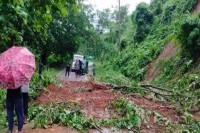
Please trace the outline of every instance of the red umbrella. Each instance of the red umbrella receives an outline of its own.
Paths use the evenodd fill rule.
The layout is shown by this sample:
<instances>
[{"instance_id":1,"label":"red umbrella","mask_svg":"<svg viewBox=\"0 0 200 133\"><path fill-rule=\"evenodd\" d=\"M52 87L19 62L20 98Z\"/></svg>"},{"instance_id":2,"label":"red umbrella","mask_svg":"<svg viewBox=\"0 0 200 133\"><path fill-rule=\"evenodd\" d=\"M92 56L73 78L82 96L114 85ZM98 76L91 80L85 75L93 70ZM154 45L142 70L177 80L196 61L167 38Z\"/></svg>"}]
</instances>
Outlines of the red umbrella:
<instances>
[{"instance_id":1,"label":"red umbrella","mask_svg":"<svg viewBox=\"0 0 200 133\"><path fill-rule=\"evenodd\" d=\"M4 52L0 55L0 86L1 88L12 89L18 88L31 80L31 78L35 70L35 57L27 48L23 47L13 46L13 47Z\"/></svg>"}]
</instances>

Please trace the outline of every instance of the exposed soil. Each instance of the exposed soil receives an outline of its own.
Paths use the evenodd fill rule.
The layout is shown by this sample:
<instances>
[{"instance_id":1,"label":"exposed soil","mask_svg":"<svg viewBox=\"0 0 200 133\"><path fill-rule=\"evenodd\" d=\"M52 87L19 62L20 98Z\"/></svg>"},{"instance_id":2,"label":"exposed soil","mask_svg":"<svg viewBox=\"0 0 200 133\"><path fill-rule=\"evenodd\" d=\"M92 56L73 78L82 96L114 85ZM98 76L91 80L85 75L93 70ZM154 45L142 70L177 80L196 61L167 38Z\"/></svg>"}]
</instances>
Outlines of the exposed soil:
<instances>
[{"instance_id":1,"label":"exposed soil","mask_svg":"<svg viewBox=\"0 0 200 133\"><path fill-rule=\"evenodd\" d=\"M157 59L149 64L148 65L148 70L145 75L145 79L150 82L154 80L160 73L160 71L158 67L157 66L159 62L159 61L168 59L172 57L172 56L176 54L178 49L177 46L174 45L173 42L170 42L167 44L166 45L161 53L157 58Z\"/></svg>"},{"instance_id":2,"label":"exposed soil","mask_svg":"<svg viewBox=\"0 0 200 133\"><path fill-rule=\"evenodd\" d=\"M48 103L55 102L70 101L78 103L82 106L83 110L83 111L87 117L105 118L109 118L110 116L111 115L104 111L104 110L107 104L115 98L113 94L107 90L106 86L100 90L100 88L104 85L98 84L93 84L92 86L90 82L72 81L64 81L63 79L63 86L64 87L58 88L52 85L49 86L49 91L43 92L38 99L38 102L42 104L46 104Z\"/></svg>"},{"instance_id":3,"label":"exposed soil","mask_svg":"<svg viewBox=\"0 0 200 133\"><path fill-rule=\"evenodd\" d=\"M175 53L176 55L176 53L178 49L173 43L174 42L170 42L167 44L166 45L161 53L157 58L157 59L149 64L148 65L148 70L145 75L145 79L150 82L156 78L160 73L160 71L158 67L157 66L157 65L159 61L171 58ZM192 12L194 14L199 12L200 10L200 0L198 0Z\"/></svg>"},{"instance_id":4,"label":"exposed soil","mask_svg":"<svg viewBox=\"0 0 200 133\"><path fill-rule=\"evenodd\" d=\"M105 107L107 107L109 103L115 100L121 96L129 99L135 104L147 111L155 111L172 121L176 121L178 120L178 116L174 110L173 108L166 104L161 102L154 102L143 97L140 97L133 94L131 95L124 95L120 93L113 93L110 89L110 88L103 84L99 83L97 83L92 80L86 82L76 81L62 80L63 84L63 87L59 88L56 87L52 85L49 86L49 90L47 91L42 92L39 98L38 97L38 102L41 104L46 104L51 102L72 101L77 103L82 106L83 112L87 117L92 117L104 119L105 118L110 118L112 114L111 113L110 111L106 111ZM161 132L163 131L163 127L159 127L156 123L154 119L154 115L152 114L151 114L148 122L144 124L143 122L142 127L142 132L146 133L151 132Z\"/></svg>"},{"instance_id":5,"label":"exposed soil","mask_svg":"<svg viewBox=\"0 0 200 133\"><path fill-rule=\"evenodd\" d=\"M199 12L200 10L200 0L198 0L198 1L194 8L192 13L194 14Z\"/></svg>"},{"instance_id":6,"label":"exposed soil","mask_svg":"<svg viewBox=\"0 0 200 133\"><path fill-rule=\"evenodd\" d=\"M155 102L150 100L143 97L140 97L135 95L131 95L130 97L129 95L129 99L132 101L137 105L141 106L146 109L148 110L152 110L157 112L164 116L173 121L177 121L179 118L179 117L176 113L173 107L161 102Z\"/></svg>"},{"instance_id":7,"label":"exposed soil","mask_svg":"<svg viewBox=\"0 0 200 133\"><path fill-rule=\"evenodd\" d=\"M49 84L48 90L41 93L40 97L38 99L39 104L45 104L54 102L71 101L80 104L83 110L84 114L88 117L93 117L102 119L111 117L111 112L105 110L105 109L109 103L115 100L121 96L129 99L135 104L140 107L141 107L147 111L149 110L157 112L163 116L173 121L178 121L179 117L175 111L173 107L161 102L155 102L146 98L135 95L134 94L130 95L124 95L120 93L113 93L110 88L103 84L97 83L92 80L84 82L80 81L76 81L62 80L63 86L59 88ZM147 81L151 81L161 73L157 67L159 61L168 59L175 55L178 49L172 42L169 42L164 48L162 53L158 56L156 60L148 65L148 70L145 77ZM163 132L163 127L159 127L155 121L153 113L151 114L147 123L143 123L141 131L142 133ZM199 0L193 11L193 13L200 11L200 0ZM99 131L93 130L87 131L91 133L95 133ZM103 132L113 132L105 128ZM68 132L77 132L72 130L71 130ZM45 132L49 132L50 131L45 130ZM58 129L58 127L55 128Z\"/></svg>"}]
</instances>

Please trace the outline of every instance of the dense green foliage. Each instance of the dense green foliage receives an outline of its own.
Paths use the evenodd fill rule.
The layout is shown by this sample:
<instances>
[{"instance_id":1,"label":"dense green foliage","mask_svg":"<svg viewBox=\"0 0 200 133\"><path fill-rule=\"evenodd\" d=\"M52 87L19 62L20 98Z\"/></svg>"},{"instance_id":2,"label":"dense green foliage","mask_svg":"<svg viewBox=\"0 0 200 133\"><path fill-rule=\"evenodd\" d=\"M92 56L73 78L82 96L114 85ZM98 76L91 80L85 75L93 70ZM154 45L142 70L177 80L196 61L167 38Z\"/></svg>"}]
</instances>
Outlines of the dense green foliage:
<instances>
[{"instance_id":1,"label":"dense green foliage","mask_svg":"<svg viewBox=\"0 0 200 133\"><path fill-rule=\"evenodd\" d=\"M56 75L58 71L54 69L48 69L50 70L45 69L43 73L43 77L42 81L39 77L39 74L37 72L34 74L30 83L30 88L29 93L30 103L34 102L38 96L41 92L46 90L49 84L53 84L57 86L59 85L59 83L56 78ZM7 126L6 111L5 109L6 105L6 90L4 89L0 89L0 112L1 110L0 115L0 131L6 127Z\"/></svg>"},{"instance_id":2,"label":"dense green foliage","mask_svg":"<svg viewBox=\"0 0 200 133\"><path fill-rule=\"evenodd\" d=\"M174 93L171 97L164 99L173 104L178 105L182 108L177 107L177 110L186 117L186 122L181 125L184 131L199 131L199 122L192 121L188 113L189 109L200 107L199 96L200 81L198 67L200 52L200 16L198 13L194 14L192 12L198 0L151 0L151 4L141 3L137 6L135 11L128 15L128 6L121 6L121 8L115 8L113 12L108 9L95 13L93 8L89 5L84 5L81 0L60 0L56 1L52 0L41 1L27 0L3 0L0 4L0 24L1 28L0 33L0 52L4 51L8 48L14 45L26 46L36 55L37 65L40 60L45 64L51 66L59 66L71 60L73 53L78 52L87 56L93 56L98 60L101 65L97 63L97 80L111 83L119 85L134 85L134 89L137 89L137 83L145 80L145 73L147 72L149 63L155 60L162 51L165 45L171 42L178 48L177 53L171 58L164 60L158 62L156 67L160 72L152 83L168 88ZM65 103L58 106L53 105L39 106L37 105L31 108L30 119L35 121L35 123L45 127L48 122L53 123L60 123L81 130L95 126L93 120L85 118L79 109L67 110L68 104ZM137 116L137 112L132 104L127 102L125 99L121 99L112 105L117 114L122 116L122 120L114 117L110 120L101 121L103 125L111 125L120 128L132 128L140 122ZM51 72L46 70L44 73L44 80L39 80L37 72L33 77L31 84L31 99L34 100L41 90L45 90L46 86L50 83L58 84L52 76ZM5 99L5 91L0 90L0 105L1 116L0 125L5 126L6 119L4 110L5 106L5 101L1 99ZM46 111L50 112L49 114L41 113ZM55 112L55 116L50 113ZM41 114L36 117L36 113ZM128 92L134 92L133 90Z\"/></svg>"},{"instance_id":3,"label":"dense green foliage","mask_svg":"<svg viewBox=\"0 0 200 133\"><path fill-rule=\"evenodd\" d=\"M41 61L44 65L58 66L70 60L74 52L78 51L80 44L88 44L85 40L92 38L93 30L85 11L88 8L83 5L81 1L77 0L60 0L56 1L52 0L41 1L27 0L19 0L7 1L3 0L0 4L0 23L1 27L0 34L1 32L0 40L1 52L14 45L26 46L36 55L37 61Z\"/></svg>"},{"instance_id":4,"label":"dense green foliage","mask_svg":"<svg viewBox=\"0 0 200 133\"><path fill-rule=\"evenodd\" d=\"M200 52L196 52L198 49L198 30L191 27L189 32L187 28L183 28L194 24L198 25L198 17L190 18L187 14L191 12L197 1L193 0L194 1L174 0L164 0L160 1L156 0L152 0L150 5L143 3L139 4L134 12L129 16L128 14L124 14L123 19L124 20L121 26L123 30L120 30L120 36L116 29L119 28L118 24L120 19L110 19L110 21L107 20L104 28L111 32L106 32L101 35L101 39L102 43L101 47L109 46L111 52L107 53L102 51L98 54L96 58L101 58L103 54L104 56L103 60L109 60L110 63L114 70L120 71L122 73L126 76L139 81L143 80L146 72L148 63L156 59L166 44L170 41L177 40L181 40L178 42L183 42L181 48L183 52L182 55L189 54L187 47L190 47L191 54L197 54ZM104 16L114 16L120 11L116 10L112 13L103 11ZM178 64L186 60L181 58ZM118 49L119 44L120 42L120 49ZM192 45L188 45L189 42ZM183 56L184 58L189 56ZM100 15L100 20L102 20ZM120 50L120 52L116 51ZM108 19L110 18L106 17Z\"/></svg>"},{"instance_id":5,"label":"dense green foliage","mask_svg":"<svg viewBox=\"0 0 200 133\"><path fill-rule=\"evenodd\" d=\"M200 26L199 15L191 16L188 15L184 17L180 27L180 31L177 33L179 33L178 37L181 42L183 52L183 56L184 54L186 58L188 56L195 60L199 58L200 56L199 52L200 48Z\"/></svg>"},{"instance_id":6,"label":"dense green foliage","mask_svg":"<svg viewBox=\"0 0 200 133\"><path fill-rule=\"evenodd\" d=\"M180 114L184 114L186 118L190 115L185 115L192 108L199 108L199 70L198 72L199 64L199 36L200 35L199 28L199 13L191 13L199 0L192 0L188 1L184 0L152 0L149 5L144 3L139 4L136 9L131 15L125 14L123 23L119 27L120 18L110 19L109 24L104 27L110 31L103 34L100 34L103 44L110 47L112 53L105 53L103 60L107 60L103 69L111 73L113 70L121 73L133 80L132 82L136 87L135 83L146 80L145 75L148 69L148 64L155 60L162 51L165 45L171 42L177 49L177 53L170 58L156 62L159 74L151 83L168 88L173 92L171 96L164 99L173 104L178 105L177 110ZM190 131L191 127L194 127L197 133L199 129L198 122L188 121L182 125L182 131ZM115 13L120 12L119 10L115 10L115 12L107 12L106 16L115 16ZM101 51L96 58L101 58L102 53ZM108 81L114 78L103 78L109 82L112 82ZM117 31L121 26L123 30ZM134 93L134 90L129 91ZM121 46L120 49L117 47Z\"/></svg>"},{"instance_id":7,"label":"dense green foliage","mask_svg":"<svg viewBox=\"0 0 200 133\"><path fill-rule=\"evenodd\" d=\"M109 66L99 64L98 62L96 65L96 75L95 79L101 82L110 83L117 85L128 85L130 84L130 80L123 75L119 72L115 71L112 71L109 67Z\"/></svg>"},{"instance_id":8,"label":"dense green foliage","mask_svg":"<svg viewBox=\"0 0 200 133\"><path fill-rule=\"evenodd\" d=\"M5 129L6 123L6 117L5 106L6 92L5 90L1 89L0 90L0 118L1 116L0 123L0 129L1 131L4 127Z\"/></svg>"},{"instance_id":9,"label":"dense green foliage","mask_svg":"<svg viewBox=\"0 0 200 133\"><path fill-rule=\"evenodd\" d=\"M135 32L134 39L135 41L140 43L141 42L145 39L148 34L150 29L150 25L152 24L153 20L153 16L151 11L149 7L146 3L142 3L138 5L135 12L133 14L133 21L135 22L136 26L136 34Z\"/></svg>"},{"instance_id":10,"label":"dense green foliage","mask_svg":"<svg viewBox=\"0 0 200 133\"><path fill-rule=\"evenodd\" d=\"M89 128L97 128L102 125L107 126L111 126L113 127L133 129L133 127L138 126L140 121L139 120L138 113L136 108L131 102L124 98L119 98L118 100L111 103L112 109L114 109L119 116L121 117L117 118L114 114L111 119L97 120L99 119L90 118L86 118L83 114L79 105L75 103L65 102L67 103L61 103L42 105L32 105L29 112L29 121L33 121L35 125L35 127L39 125L44 128L47 128L48 125L57 124L65 125L71 128L74 128L80 131L85 131Z\"/></svg>"},{"instance_id":11,"label":"dense green foliage","mask_svg":"<svg viewBox=\"0 0 200 133\"><path fill-rule=\"evenodd\" d=\"M86 128L91 128L95 126L95 125L92 120L93 119L88 119L83 116L83 114L78 106L79 105L73 105L73 103L57 103L57 104L39 105L32 105L29 112L29 120L34 122L34 127L38 127L36 126L39 125L43 128L47 128L48 125L57 124L62 124L72 128L75 128L81 131L88 129Z\"/></svg>"},{"instance_id":12,"label":"dense green foliage","mask_svg":"<svg viewBox=\"0 0 200 133\"><path fill-rule=\"evenodd\" d=\"M115 102L113 103L113 107L114 107L116 114L123 118L119 119L115 118L113 118L113 121L117 121L115 123L118 128L131 129L135 127L136 126L140 127L139 126L140 122L140 117L139 119L137 109L128 99L124 98L120 98Z\"/></svg>"}]
</instances>

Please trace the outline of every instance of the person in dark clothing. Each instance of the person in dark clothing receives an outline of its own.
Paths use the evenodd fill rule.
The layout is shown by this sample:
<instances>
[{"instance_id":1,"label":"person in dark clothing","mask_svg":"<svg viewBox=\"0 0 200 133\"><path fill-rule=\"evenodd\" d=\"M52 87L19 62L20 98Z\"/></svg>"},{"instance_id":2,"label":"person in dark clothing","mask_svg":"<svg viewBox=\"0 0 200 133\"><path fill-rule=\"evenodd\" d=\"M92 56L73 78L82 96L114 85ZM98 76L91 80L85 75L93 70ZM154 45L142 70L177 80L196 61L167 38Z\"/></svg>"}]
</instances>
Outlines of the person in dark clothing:
<instances>
[{"instance_id":1,"label":"person in dark clothing","mask_svg":"<svg viewBox=\"0 0 200 133\"><path fill-rule=\"evenodd\" d=\"M83 63L80 59L79 61L79 75L82 75L83 73L83 68L82 70Z\"/></svg>"},{"instance_id":2,"label":"person in dark clothing","mask_svg":"<svg viewBox=\"0 0 200 133\"><path fill-rule=\"evenodd\" d=\"M86 63L86 67L85 65L86 71L85 71L87 75L88 71L88 66L89 62L87 60Z\"/></svg>"},{"instance_id":3,"label":"person in dark clothing","mask_svg":"<svg viewBox=\"0 0 200 133\"><path fill-rule=\"evenodd\" d=\"M93 68L92 69L93 73L93 77L97 76L96 75L96 66L94 62L93 64Z\"/></svg>"},{"instance_id":4,"label":"person in dark clothing","mask_svg":"<svg viewBox=\"0 0 200 133\"><path fill-rule=\"evenodd\" d=\"M68 62L66 66L66 71L65 76L65 78L67 74L69 78L70 70L70 64Z\"/></svg>"},{"instance_id":5,"label":"person in dark clothing","mask_svg":"<svg viewBox=\"0 0 200 133\"><path fill-rule=\"evenodd\" d=\"M24 124L28 123L27 122L28 112L28 106L29 94L28 96L29 88L29 83L24 84L22 87L21 86L23 101L23 109L24 115L23 116L24 120Z\"/></svg>"},{"instance_id":6,"label":"person in dark clothing","mask_svg":"<svg viewBox=\"0 0 200 133\"><path fill-rule=\"evenodd\" d=\"M18 133L20 133L22 131L23 125L23 103L21 87L20 87L16 89L9 89L7 90L6 101L7 116L8 120L8 132L12 132L11 133L13 132L14 114L14 109L17 116L18 124Z\"/></svg>"}]
</instances>

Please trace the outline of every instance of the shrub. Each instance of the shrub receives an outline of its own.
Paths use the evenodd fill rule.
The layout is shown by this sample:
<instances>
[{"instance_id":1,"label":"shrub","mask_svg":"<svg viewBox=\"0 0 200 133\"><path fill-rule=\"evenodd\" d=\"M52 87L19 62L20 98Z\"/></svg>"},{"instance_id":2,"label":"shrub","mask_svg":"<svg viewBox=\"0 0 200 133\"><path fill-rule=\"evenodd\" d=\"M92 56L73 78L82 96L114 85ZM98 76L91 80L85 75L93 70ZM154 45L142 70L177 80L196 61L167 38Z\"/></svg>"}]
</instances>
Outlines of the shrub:
<instances>
[{"instance_id":1,"label":"shrub","mask_svg":"<svg viewBox=\"0 0 200 133\"><path fill-rule=\"evenodd\" d=\"M187 56L190 57L195 60L199 57L200 57L200 52L199 54L200 46L200 15L194 16L188 16L188 15L184 17L183 21L180 25L180 30L178 35L177 38L180 41L182 49L182 53L183 57Z\"/></svg>"}]
</instances>

